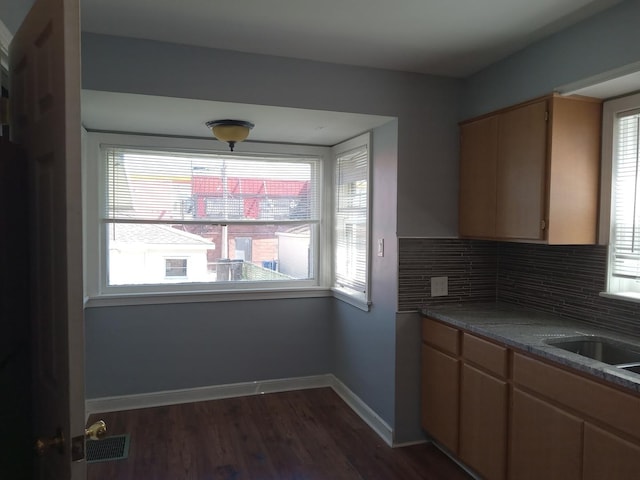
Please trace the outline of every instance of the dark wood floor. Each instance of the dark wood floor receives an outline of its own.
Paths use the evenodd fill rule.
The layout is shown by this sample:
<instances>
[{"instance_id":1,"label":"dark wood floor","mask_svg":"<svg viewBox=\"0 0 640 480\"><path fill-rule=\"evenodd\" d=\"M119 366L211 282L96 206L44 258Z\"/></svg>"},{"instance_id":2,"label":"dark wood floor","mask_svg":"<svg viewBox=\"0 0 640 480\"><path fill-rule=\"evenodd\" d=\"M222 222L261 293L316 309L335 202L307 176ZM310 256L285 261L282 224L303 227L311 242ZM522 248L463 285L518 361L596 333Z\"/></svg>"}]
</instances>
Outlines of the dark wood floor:
<instances>
[{"instance_id":1,"label":"dark wood floor","mask_svg":"<svg viewBox=\"0 0 640 480\"><path fill-rule=\"evenodd\" d=\"M425 479L434 480L469 480L468 476L431 444L391 449L329 388L322 388L110 413L91 416L90 423L102 417L107 423L110 435L129 433L131 437L129 458L125 460L88 464L88 480L223 480L295 480L354 480L358 479L397 480Z\"/></svg>"}]
</instances>

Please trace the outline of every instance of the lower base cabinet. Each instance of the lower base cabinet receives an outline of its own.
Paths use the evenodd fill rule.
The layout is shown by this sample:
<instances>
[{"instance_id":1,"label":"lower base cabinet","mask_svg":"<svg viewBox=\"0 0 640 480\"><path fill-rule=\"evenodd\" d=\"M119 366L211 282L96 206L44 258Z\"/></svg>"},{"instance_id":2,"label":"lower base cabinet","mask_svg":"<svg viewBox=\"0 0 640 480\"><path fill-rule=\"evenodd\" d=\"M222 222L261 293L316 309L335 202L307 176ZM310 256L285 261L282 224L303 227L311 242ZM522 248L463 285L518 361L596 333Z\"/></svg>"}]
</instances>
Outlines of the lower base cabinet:
<instances>
[{"instance_id":1,"label":"lower base cabinet","mask_svg":"<svg viewBox=\"0 0 640 480\"><path fill-rule=\"evenodd\" d=\"M495 480L504 480L506 476L506 457L508 383L466 364L462 365L460 401L460 450L459 455L461 460L472 468L486 479Z\"/></svg>"},{"instance_id":2,"label":"lower base cabinet","mask_svg":"<svg viewBox=\"0 0 640 480\"><path fill-rule=\"evenodd\" d=\"M630 480L640 478L640 446L627 441L597 427L586 423L584 431L584 459L583 480L598 480L605 479Z\"/></svg>"},{"instance_id":3,"label":"lower base cabinet","mask_svg":"<svg viewBox=\"0 0 640 480\"><path fill-rule=\"evenodd\" d=\"M527 353L514 350L431 319L424 319L422 353L422 428L439 443L485 480L640 480L640 395L607 384L541 360Z\"/></svg>"},{"instance_id":4,"label":"lower base cabinet","mask_svg":"<svg viewBox=\"0 0 640 480\"><path fill-rule=\"evenodd\" d=\"M421 419L422 427L427 431L443 445L453 453L458 453L458 421L459 383L459 360L427 345L422 344L422 410Z\"/></svg>"},{"instance_id":5,"label":"lower base cabinet","mask_svg":"<svg viewBox=\"0 0 640 480\"><path fill-rule=\"evenodd\" d=\"M543 401L515 388L513 394L511 417L511 437L509 457L510 478L521 480L580 480L582 468L582 437L583 421Z\"/></svg>"}]
</instances>

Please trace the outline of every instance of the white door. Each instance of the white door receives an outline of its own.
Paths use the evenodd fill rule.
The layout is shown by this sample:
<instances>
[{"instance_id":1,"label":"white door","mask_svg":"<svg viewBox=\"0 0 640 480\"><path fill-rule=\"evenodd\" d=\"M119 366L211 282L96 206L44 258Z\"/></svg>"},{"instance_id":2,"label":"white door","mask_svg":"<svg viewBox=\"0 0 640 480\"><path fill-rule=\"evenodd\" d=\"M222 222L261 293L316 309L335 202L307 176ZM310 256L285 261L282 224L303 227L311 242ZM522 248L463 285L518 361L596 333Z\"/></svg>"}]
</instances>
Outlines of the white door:
<instances>
[{"instance_id":1,"label":"white door","mask_svg":"<svg viewBox=\"0 0 640 480\"><path fill-rule=\"evenodd\" d=\"M83 326L81 190L80 48L79 0L37 0L16 34L9 48L11 139L25 147L29 162L30 193L31 295L30 307L33 360L34 436L52 444L47 453L34 462L35 479L82 480L86 478L86 462L71 460L84 455L84 335Z\"/></svg>"}]
</instances>

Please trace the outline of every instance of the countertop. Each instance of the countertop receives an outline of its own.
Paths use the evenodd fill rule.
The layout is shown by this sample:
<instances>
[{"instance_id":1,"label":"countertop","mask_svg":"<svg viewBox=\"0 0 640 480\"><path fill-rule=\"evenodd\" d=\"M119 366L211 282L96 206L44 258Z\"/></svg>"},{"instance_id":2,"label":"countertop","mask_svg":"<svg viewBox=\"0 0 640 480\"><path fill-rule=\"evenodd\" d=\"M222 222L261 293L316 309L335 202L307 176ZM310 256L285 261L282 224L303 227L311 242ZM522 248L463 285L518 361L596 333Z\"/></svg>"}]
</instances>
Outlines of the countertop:
<instances>
[{"instance_id":1,"label":"countertop","mask_svg":"<svg viewBox=\"0 0 640 480\"><path fill-rule=\"evenodd\" d=\"M621 334L545 313L535 311L514 305L499 303L471 303L442 306L427 307L421 310L422 314L461 329L476 333L504 345L519 349L623 387L640 394L640 375L549 345L545 340L575 337L585 335L605 337L614 341L634 345L640 350L640 338L634 336Z\"/></svg>"}]
</instances>

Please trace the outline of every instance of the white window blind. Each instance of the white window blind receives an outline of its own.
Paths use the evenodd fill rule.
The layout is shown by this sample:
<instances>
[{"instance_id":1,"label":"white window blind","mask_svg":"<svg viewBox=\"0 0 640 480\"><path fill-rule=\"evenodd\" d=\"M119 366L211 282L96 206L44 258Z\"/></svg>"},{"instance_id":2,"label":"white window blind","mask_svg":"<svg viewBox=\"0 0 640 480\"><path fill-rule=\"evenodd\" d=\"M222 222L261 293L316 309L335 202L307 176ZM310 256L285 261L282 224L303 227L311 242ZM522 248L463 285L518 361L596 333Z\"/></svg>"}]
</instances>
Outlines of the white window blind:
<instances>
[{"instance_id":1,"label":"white window blind","mask_svg":"<svg viewBox=\"0 0 640 480\"><path fill-rule=\"evenodd\" d=\"M640 111L623 112L617 117L614 155L614 188L612 234L612 258L611 273L614 277L629 278L633 279L640 278L640 191L639 160Z\"/></svg>"},{"instance_id":2,"label":"white window blind","mask_svg":"<svg viewBox=\"0 0 640 480\"><path fill-rule=\"evenodd\" d=\"M363 145L354 149L340 153L336 156L335 206L335 282L337 287L352 289L357 292L366 294L368 271L368 248L369 160L368 145Z\"/></svg>"},{"instance_id":3,"label":"white window blind","mask_svg":"<svg viewBox=\"0 0 640 480\"><path fill-rule=\"evenodd\" d=\"M107 147L105 151L106 161L106 196L103 213L103 220L114 222L193 223L258 222L267 219L281 222L320 221L319 164L316 158L261 157L200 153L161 151L129 148Z\"/></svg>"},{"instance_id":4,"label":"white window blind","mask_svg":"<svg viewBox=\"0 0 640 480\"><path fill-rule=\"evenodd\" d=\"M102 154L104 160L100 214L104 276L101 282L110 291L156 291L155 285L171 285L175 291L203 288L227 288L213 284L252 284L277 283L281 286L317 285L318 239L321 216L321 157L271 154L232 154L102 145Z\"/></svg>"}]
</instances>

